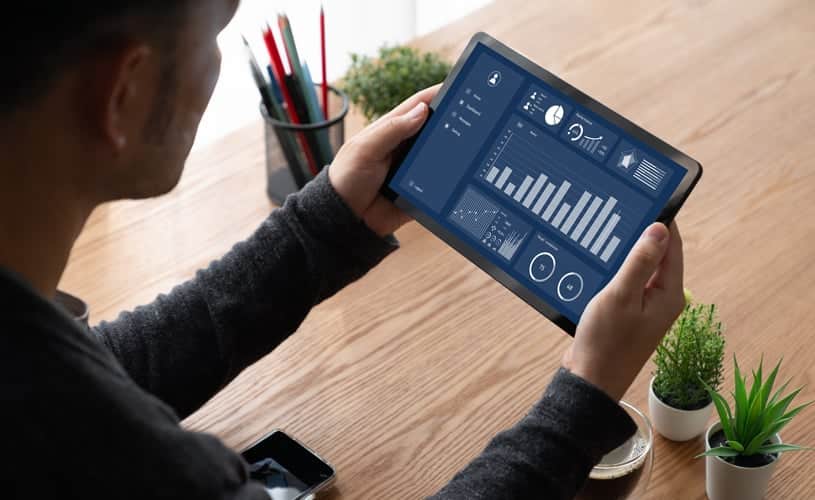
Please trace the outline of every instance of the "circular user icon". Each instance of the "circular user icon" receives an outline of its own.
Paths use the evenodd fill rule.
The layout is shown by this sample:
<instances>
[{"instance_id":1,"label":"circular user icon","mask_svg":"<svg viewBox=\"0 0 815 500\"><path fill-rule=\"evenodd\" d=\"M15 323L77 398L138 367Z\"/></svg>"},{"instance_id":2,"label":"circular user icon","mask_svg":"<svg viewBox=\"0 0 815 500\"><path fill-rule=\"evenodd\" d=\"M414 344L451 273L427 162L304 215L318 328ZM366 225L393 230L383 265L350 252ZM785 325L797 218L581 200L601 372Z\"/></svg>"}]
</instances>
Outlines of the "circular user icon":
<instances>
[{"instance_id":1,"label":"circular user icon","mask_svg":"<svg viewBox=\"0 0 815 500\"><path fill-rule=\"evenodd\" d=\"M496 70L491 72L488 77L487 82L489 86L494 87L498 86L501 80L501 74L500 72Z\"/></svg>"},{"instance_id":2,"label":"circular user icon","mask_svg":"<svg viewBox=\"0 0 815 500\"><path fill-rule=\"evenodd\" d=\"M574 272L570 272L561 277L557 287L558 297L565 302L571 302L577 299L583 291L583 280L582 276Z\"/></svg>"}]
</instances>

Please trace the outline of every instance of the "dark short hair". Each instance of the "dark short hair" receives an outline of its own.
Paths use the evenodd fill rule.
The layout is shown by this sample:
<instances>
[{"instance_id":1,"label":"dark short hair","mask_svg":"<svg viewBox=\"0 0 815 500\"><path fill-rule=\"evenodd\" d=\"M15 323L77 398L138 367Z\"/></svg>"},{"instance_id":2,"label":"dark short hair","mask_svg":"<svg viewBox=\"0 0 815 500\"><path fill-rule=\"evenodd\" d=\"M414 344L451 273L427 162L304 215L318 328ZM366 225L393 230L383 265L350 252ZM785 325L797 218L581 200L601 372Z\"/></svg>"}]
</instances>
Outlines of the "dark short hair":
<instances>
[{"instance_id":1,"label":"dark short hair","mask_svg":"<svg viewBox=\"0 0 815 500\"><path fill-rule=\"evenodd\" d=\"M15 6L5 15L0 37L6 76L0 80L0 115L6 115L34 102L44 94L56 78L66 69L96 51L108 49L128 40L141 39L171 40L172 27L177 27L184 9L192 0L90 0L39 2L35 0L23 0L27 5Z\"/></svg>"}]
</instances>

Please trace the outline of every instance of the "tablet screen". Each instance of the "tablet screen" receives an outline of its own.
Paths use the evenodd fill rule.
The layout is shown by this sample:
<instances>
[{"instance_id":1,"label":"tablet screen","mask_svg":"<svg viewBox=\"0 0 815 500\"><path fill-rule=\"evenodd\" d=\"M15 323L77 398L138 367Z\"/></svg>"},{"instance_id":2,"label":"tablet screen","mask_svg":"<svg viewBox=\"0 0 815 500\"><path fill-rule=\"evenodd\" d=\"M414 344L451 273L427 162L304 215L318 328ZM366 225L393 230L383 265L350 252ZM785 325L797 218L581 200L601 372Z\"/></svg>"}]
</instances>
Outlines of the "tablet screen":
<instances>
[{"instance_id":1,"label":"tablet screen","mask_svg":"<svg viewBox=\"0 0 815 500\"><path fill-rule=\"evenodd\" d=\"M585 108L483 43L476 44L400 167L387 185L446 231L468 244L475 252L539 297L575 324L589 301L612 277L643 230L657 218L686 173L686 169Z\"/></svg>"}]
</instances>

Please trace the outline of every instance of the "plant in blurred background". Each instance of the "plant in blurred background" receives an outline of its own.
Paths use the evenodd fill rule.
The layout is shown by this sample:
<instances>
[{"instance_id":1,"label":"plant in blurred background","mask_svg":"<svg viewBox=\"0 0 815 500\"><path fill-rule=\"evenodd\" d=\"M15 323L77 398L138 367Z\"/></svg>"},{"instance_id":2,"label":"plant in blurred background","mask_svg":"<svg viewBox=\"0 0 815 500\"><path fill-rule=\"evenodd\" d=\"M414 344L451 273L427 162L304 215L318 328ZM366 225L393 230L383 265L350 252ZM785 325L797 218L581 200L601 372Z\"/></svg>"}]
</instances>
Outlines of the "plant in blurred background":
<instances>
[{"instance_id":1,"label":"plant in blurred background","mask_svg":"<svg viewBox=\"0 0 815 500\"><path fill-rule=\"evenodd\" d=\"M386 113L415 92L443 81L451 68L450 64L442 60L438 55L431 53L422 53L414 48L403 46L384 47L380 49L378 57L374 58L357 54L351 54L352 64L342 81L342 88L370 122Z\"/></svg>"}]
</instances>

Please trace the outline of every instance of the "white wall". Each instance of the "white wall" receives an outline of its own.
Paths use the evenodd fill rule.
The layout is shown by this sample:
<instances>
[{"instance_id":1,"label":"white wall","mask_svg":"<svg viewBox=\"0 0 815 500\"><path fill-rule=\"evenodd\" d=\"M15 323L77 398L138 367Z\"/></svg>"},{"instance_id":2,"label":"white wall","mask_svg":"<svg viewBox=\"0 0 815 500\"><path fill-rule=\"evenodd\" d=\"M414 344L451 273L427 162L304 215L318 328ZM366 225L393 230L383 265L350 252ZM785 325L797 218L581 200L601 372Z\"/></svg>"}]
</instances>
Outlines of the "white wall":
<instances>
[{"instance_id":1,"label":"white wall","mask_svg":"<svg viewBox=\"0 0 815 500\"><path fill-rule=\"evenodd\" d=\"M320 0L243 0L234 19L218 38L223 55L221 76L198 132L194 149L200 148L257 118L259 96L252 82L243 53L240 35L245 35L262 65L269 62L261 36L261 28L267 23L276 23L276 12L286 12L289 16L301 59L307 62L315 80L320 80L319 23ZM323 2L326 16L328 80L335 80L342 76L350 63L350 52L373 54L384 44L404 43L414 37L434 30L486 4L489 0L327 0Z\"/></svg>"}]
</instances>

